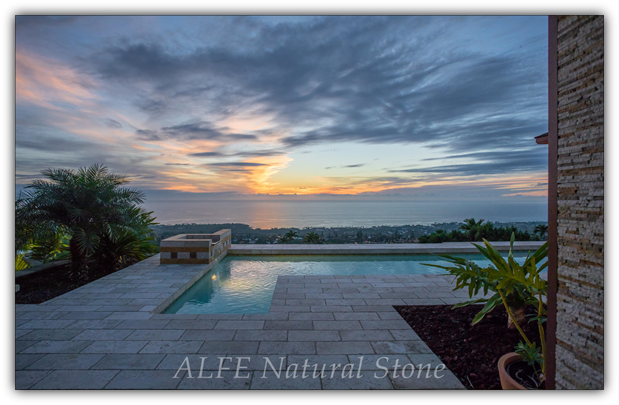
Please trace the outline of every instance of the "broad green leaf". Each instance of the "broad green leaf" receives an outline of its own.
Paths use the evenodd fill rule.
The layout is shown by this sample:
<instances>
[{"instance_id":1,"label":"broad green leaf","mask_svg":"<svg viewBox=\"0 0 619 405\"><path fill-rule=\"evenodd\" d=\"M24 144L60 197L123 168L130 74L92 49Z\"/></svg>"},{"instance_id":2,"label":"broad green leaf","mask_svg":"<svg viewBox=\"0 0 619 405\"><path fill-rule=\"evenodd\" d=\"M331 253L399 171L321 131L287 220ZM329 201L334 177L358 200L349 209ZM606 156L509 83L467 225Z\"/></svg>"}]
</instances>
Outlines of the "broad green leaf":
<instances>
[{"instance_id":1,"label":"broad green leaf","mask_svg":"<svg viewBox=\"0 0 619 405\"><path fill-rule=\"evenodd\" d=\"M502 305L502 300L499 294L496 294L488 300L480 312L476 314L471 324L474 325L481 321L485 315L492 311L495 307Z\"/></svg>"},{"instance_id":2,"label":"broad green leaf","mask_svg":"<svg viewBox=\"0 0 619 405\"><path fill-rule=\"evenodd\" d=\"M459 308L471 305L477 304L484 303L488 301L488 299L484 298L479 298L479 299L463 302L453 305L452 308L453 309Z\"/></svg>"}]
</instances>

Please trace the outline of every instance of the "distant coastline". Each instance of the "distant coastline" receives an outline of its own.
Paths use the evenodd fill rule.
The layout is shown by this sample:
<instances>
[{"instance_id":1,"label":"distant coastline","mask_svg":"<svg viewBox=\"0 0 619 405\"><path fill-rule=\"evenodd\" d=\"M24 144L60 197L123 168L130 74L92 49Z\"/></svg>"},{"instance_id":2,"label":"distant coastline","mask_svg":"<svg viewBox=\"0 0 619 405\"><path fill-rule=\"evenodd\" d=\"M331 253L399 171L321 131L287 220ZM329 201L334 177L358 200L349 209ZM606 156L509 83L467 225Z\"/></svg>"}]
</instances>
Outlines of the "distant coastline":
<instances>
[{"instance_id":1,"label":"distant coastline","mask_svg":"<svg viewBox=\"0 0 619 405\"><path fill-rule=\"evenodd\" d=\"M464 223L460 222L453 222L437 223L429 225L418 224L400 225L393 226L387 225L367 227L334 227L272 228L268 229L254 228L246 224L235 223L187 224L175 224L171 225L163 224L152 226L158 241L174 235L186 233L211 233L223 228L232 230L232 243L242 244L247 243L267 244L272 243L281 243L281 238L289 231L296 231L297 237L288 243L303 243L303 238L309 233L313 232L319 235L325 243L414 243L423 235L429 235L438 230L444 230L448 232L459 229ZM535 227L539 225L546 225L547 221L524 221L520 222L493 222L494 227L514 227L520 231L534 235Z\"/></svg>"}]
</instances>

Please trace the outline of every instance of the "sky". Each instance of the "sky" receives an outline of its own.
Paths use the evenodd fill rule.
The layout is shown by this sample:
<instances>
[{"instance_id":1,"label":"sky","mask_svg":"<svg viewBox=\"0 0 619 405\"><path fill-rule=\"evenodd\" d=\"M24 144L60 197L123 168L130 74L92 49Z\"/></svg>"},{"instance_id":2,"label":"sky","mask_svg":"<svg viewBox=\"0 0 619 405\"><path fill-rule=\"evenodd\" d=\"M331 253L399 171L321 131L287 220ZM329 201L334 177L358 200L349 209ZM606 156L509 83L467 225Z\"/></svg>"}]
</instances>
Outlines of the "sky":
<instances>
[{"instance_id":1,"label":"sky","mask_svg":"<svg viewBox=\"0 0 619 405\"><path fill-rule=\"evenodd\" d=\"M133 185L153 196L252 198L265 195L376 197L538 199L547 194L547 146L536 145L533 138L547 131L547 17L543 16L390 16L142 16L17 16L16 25L16 187L41 177L39 172L47 168L76 168L102 162L113 172L129 174Z\"/></svg>"}]
</instances>

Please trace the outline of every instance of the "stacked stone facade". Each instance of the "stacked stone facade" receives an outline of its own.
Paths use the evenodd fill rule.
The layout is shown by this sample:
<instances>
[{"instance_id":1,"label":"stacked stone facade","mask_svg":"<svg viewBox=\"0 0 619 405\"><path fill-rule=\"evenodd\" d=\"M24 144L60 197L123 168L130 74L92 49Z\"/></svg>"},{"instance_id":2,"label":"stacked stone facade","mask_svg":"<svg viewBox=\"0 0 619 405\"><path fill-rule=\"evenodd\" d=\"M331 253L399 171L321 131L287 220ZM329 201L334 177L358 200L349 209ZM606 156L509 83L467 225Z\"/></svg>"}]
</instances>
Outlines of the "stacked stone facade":
<instances>
[{"instance_id":1,"label":"stacked stone facade","mask_svg":"<svg viewBox=\"0 0 619 405\"><path fill-rule=\"evenodd\" d=\"M212 234L181 234L161 241L160 248L160 264L209 264L226 252L231 244L231 230L224 229Z\"/></svg>"},{"instance_id":2,"label":"stacked stone facade","mask_svg":"<svg viewBox=\"0 0 619 405\"><path fill-rule=\"evenodd\" d=\"M604 16L560 16L558 20L558 127L557 190L558 216L558 281L557 304L556 389L602 389L604 381L604 148Z\"/></svg>"}]
</instances>

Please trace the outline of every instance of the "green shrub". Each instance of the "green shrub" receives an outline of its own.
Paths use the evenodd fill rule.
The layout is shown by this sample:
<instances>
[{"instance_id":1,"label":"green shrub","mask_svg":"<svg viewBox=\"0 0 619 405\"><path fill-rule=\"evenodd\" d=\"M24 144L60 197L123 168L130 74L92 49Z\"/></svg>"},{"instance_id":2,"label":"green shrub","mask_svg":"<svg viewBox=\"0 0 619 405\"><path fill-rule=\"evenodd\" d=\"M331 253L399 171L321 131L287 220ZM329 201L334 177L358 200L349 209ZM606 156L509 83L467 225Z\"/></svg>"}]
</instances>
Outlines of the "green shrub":
<instances>
[{"instance_id":1,"label":"green shrub","mask_svg":"<svg viewBox=\"0 0 619 405\"><path fill-rule=\"evenodd\" d=\"M506 260L486 239L483 246L475 244L477 248L492 264L486 268L482 268L472 261L448 255L437 255L453 265L448 266L429 264L424 265L444 269L454 278L455 286L454 290L466 289L471 300L453 306L453 308L482 303L486 304L474 318L472 324L476 324L488 313L497 307L503 306L508 314L509 324L514 326L519 332L523 340L515 349L528 364L538 368L537 376L537 383L541 384L545 377L545 365L544 361L546 354L545 334L543 324L546 320L546 308L547 282L539 275L547 266L547 262L541 264L548 254L548 242L533 253L528 255L521 266L513 257L513 245L516 237L513 233L510 242L510 248ZM528 322L537 322L542 347L537 347L535 342L531 342L523 331L521 325L525 320L524 309L528 305L535 309L535 314ZM487 296L489 291L495 294L489 298L471 299L481 291Z\"/></svg>"},{"instance_id":2,"label":"green shrub","mask_svg":"<svg viewBox=\"0 0 619 405\"><path fill-rule=\"evenodd\" d=\"M96 164L87 168L83 167L75 171L66 169L49 169L42 172L46 180L35 180L26 187L16 202L16 245L22 246L28 241L38 241L39 252L34 253L43 257L59 257L55 252L63 252L64 248L60 249L63 238L58 238L59 233L69 234L68 249L74 273L84 277L93 258L106 256L109 263L115 266L122 264L126 257L140 258L151 253L153 249L145 242L151 234L149 226L154 224L151 212L147 212L140 207L144 200L143 192L123 187L130 180L124 175L110 174L105 166ZM55 238L42 237L42 235L56 235ZM117 254L120 249L123 253Z\"/></svg>"}]
</instances>

